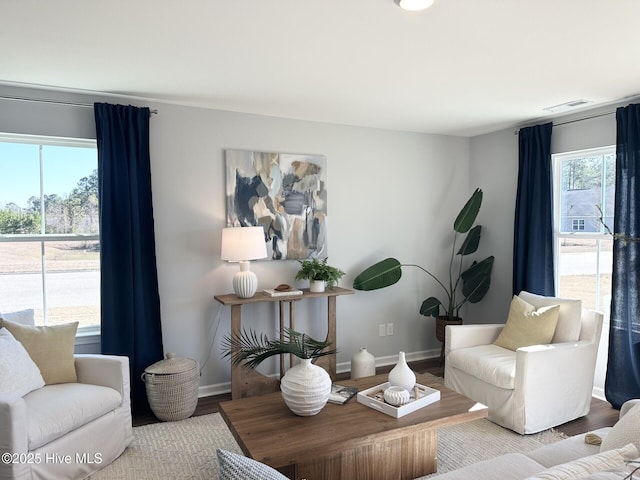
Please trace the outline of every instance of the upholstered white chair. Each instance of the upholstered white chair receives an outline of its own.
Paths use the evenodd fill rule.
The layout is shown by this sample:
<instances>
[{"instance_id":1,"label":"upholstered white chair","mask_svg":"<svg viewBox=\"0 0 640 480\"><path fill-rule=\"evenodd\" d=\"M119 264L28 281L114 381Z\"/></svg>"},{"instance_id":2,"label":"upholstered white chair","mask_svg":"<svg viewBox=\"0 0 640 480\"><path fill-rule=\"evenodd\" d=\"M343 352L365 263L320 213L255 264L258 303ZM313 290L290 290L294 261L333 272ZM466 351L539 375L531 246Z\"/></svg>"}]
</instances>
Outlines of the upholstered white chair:
<instances>
[{"instance_id":1,"label":"upholstered white chair","mask_svg":"<svg viewBox=\"0 0 640 480\"><path fill-rule=\"evenodd\" d=\"M488 420L521 434L535 433L567 422L588 414L590 409L596 360L602 327L603 314L590 310L583 310L580 301L535 295L522 291L518 297L536 308L560 305L556 328L550 342L518 348L514 351L494 344L506 324L478 324L447 327L445 350L445 386L488 407Z\"/></svg>"},{"instance_id":2,"label":"upholstered white chair","mask_svg":"<svg viewBox=\"0 0 640 480\"><path fill-rule=\"evenodd\" d=\"M133 438L130 399L129 362L127 357L110 355L73 355L76 326L72 324L47 327L33 327L33 310L11 314L0 314L0 452L3 456L0 465L0 479L24 480L47 479L82 479L112 462L122 453ZM21 333L24 337L20 343Z\"/></svg>"}]
</instances>

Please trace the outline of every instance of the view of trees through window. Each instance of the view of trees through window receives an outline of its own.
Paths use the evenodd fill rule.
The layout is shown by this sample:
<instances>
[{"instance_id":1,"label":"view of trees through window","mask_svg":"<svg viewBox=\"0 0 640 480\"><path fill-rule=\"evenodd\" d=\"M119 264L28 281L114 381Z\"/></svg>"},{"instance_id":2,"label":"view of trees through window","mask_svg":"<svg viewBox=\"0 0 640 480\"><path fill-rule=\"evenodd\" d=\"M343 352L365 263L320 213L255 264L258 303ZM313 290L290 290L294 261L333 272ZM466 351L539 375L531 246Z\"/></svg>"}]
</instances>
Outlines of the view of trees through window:
<instances>
[{"instance_id":1,"label":"view of trees through window","mask_svg":"<svg viewBox=\"0 0 640 480\"><path fill-rule=\"evenodd\" d=\"M606 147L553 156L555 187L554 195L555 207L555 225L557 292L559 296L582 299L584 307L596 309L608 315L610 303L613 241L605 225L613 231L615 182L615 147Z\"/></svg>"},{"instance_id":2,"label":"view of trees through window","mask_svg":"<svg viewBox=\"0 0 640 480\"><path fill-rule=\"evenodd\" d=\"M37 324L56 324L78 321L81 327L95 327L99 325L100 314L99 275L100 245L99 238L97 153L94 141L7 136L0 135L0 312L34 308Z\"/></svg>"}]
</instances>

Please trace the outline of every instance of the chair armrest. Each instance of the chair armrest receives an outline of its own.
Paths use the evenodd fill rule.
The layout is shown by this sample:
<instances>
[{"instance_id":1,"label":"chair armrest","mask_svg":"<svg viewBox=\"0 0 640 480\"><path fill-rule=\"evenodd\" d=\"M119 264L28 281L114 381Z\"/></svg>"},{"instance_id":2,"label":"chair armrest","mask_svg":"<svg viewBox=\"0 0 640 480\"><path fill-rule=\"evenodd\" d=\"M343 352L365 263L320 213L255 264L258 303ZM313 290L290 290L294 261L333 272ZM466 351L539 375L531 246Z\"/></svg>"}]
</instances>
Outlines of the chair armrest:
<instances>
[{"instance_id":1,"label":"chair armrest","mask_svg":"<svg viewBox=\"0 0 640 480\"><path fill-rule=\"evenodd\" d=\"M75 354L75 363L78 383L90 384L108 387L115 389L122 395L123 399L129 397L130 389L129 358L125 356L90 354Z\"/></svg>"},{"instance_id":2,"label":"chair armrest","mask_svg":"<svg viewBox=\"0 0 640 480\"><path fill-rule=\"evenodd\" d=\"M573 398L584 399L586 394L590 401L593 386L595 365L597 353L597 345L587 341L579 341L555 344L537 345L520 348L516 352L516 389L521 388L525 395L544 396L555 401L561 398L561 403L570 403Z\"/></svg>"},{"instance_id":3,"label":"chair armrest","mask_svg":"<svg viewBox=\"0 0 640 480\"><path fill-rule=\"evenodd\" d=\"M5 395L0 395L0 452L27 452L28 447L27 430L26 405L22 397Z\"/></svg>"},{"instance_id":4,"label":"chair armrest","mask_svg":"<svg viewBox=\"0 0 640 480\"><path fill-rule=\"evenodd\" d=\"M504 324L472 324L470 325L449 325L446 327L445 340L445 356L451 351L475 346L492 344L504 327Z\"/></svg>"}]
</instances>

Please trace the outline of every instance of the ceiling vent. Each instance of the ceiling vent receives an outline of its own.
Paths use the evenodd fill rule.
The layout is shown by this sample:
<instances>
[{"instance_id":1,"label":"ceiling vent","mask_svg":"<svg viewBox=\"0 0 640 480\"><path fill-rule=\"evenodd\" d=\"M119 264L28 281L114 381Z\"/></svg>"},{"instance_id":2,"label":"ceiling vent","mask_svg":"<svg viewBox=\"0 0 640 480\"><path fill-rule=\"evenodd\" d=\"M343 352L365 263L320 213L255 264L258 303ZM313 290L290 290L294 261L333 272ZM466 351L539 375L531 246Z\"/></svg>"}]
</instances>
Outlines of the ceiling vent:
<instances>
[{"instance_id":1,"label":"ceiling vent","mask_svg":"<svg viewBox=\"0 0 640 480\"><path fill-rule=\"evenodd\" d=\"M558 113L582 107L593 102L583 99L578 99L580 100L575 100L542 109L553 113Z\"/></svg>"}]
</instances>

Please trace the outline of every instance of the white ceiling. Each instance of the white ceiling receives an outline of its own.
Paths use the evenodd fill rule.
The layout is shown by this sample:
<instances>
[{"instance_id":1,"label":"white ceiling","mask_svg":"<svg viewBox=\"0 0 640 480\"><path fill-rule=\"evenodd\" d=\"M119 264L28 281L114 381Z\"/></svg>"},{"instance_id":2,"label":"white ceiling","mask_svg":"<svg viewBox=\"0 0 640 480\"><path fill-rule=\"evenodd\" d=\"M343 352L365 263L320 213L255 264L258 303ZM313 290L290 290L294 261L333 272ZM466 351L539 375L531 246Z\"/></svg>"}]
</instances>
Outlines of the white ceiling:
<instances>
[{"instance_id":1,"label":"white ceiling","mask_svg":"<svg viewBox=\"0 0 640 480\"><path fill-rule=\"evenodd\" d=\"M0 5L0 83L41 85L128 95L211 108L325 122L399 130L468 136L494 131L548 115L542 108L582 98L601 105L640 93L640 0L436 0L432 8L419 13L403 11L391 0L1 0Z\"/></svg>"}]
</instances>

